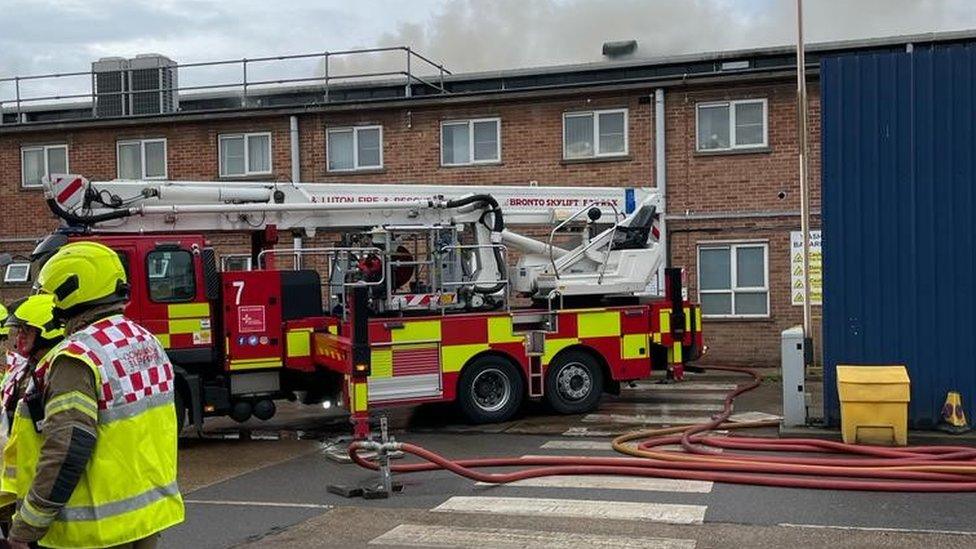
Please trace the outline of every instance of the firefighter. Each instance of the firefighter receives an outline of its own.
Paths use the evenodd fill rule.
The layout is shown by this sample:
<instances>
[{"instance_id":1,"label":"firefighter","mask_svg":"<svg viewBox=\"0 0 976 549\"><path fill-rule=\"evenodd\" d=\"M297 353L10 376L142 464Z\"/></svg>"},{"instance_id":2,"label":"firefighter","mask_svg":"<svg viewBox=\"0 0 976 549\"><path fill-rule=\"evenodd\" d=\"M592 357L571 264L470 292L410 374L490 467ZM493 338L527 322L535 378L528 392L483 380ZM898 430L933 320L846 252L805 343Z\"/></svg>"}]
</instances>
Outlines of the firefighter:
<instances>
[{"instance_id":1,"label":"firefighter","mask_svg":"<svg viewBox=\"0 0 976 549\"><path fill-rule=\"evenodd\" d=\"M129 295L125 272L117 254L99 243L80 242L64 245L38 272L35 288L41 293L53 295L57 315L64 320L65 338L38 363L15 417L11 437L16 437L17 497L21 502L14 517L8 543L21 549L34 542L43 547L156 547L159 532L184 520L184 506L176 481L177 435L173 398L173 368L157 338L121 314Z\"/></svg>"},{"instance_id":2,"label":"firefighter","mask_svg":"<svg viewBox=\"0 0 976 549\"><path fill-rule=\"evenodd\" d=\"M63 329L54 316L54 296L44 294L31 296L12 305L10 309L12 313L2 326L8 331L10 342L7 357L7 369L0 384L0 405L3 409L1 434L4 440L3 459L4 466L0 474L0 524L5 534L9 531L9 523L13 513L13 505L16 500L16 438L7 439L17 403L26 388L33 368L42 357L62 339Z\"/></svg>"}]
</instances>

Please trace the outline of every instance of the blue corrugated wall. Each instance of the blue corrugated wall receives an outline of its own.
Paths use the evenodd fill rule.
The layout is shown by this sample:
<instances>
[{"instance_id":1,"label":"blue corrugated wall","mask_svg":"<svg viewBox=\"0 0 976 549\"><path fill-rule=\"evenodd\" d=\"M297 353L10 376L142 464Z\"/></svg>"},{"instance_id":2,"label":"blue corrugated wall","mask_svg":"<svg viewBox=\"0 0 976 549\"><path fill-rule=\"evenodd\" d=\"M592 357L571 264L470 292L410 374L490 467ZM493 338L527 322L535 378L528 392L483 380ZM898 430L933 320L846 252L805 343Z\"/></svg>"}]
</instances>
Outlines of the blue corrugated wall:
<instances>
[{"instance_id":1,"label":"blue corrugated wall","mask_svg":"<svg viewBox=\"0 0 976 549\"><path fill-rule=\"evenodd\" d=\"M968 419L973 420L976 394L976 167L976 43L918 48L912 52L851 54L825 57L821 60L824 293L825 414L833 424L839 421L835 368L836 364L907 364L912 384L910 418L913 427L926 428L938 422L947 390L961 390Z\"/></svg>"}]
</instances>

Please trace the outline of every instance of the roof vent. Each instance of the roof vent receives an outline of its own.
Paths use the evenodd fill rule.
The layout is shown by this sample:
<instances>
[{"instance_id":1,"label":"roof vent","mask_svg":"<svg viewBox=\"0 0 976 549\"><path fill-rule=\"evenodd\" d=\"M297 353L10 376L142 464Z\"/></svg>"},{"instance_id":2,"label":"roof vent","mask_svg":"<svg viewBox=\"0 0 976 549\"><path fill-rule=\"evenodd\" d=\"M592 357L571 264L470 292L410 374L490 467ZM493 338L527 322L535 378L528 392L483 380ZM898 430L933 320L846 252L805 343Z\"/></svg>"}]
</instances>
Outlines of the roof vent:
<instances>
[{"instance_id":1,"label":"roof vent","mask_svg":"<svg viewBox=\"0 0 976 549\"><path fill-rule=\"evenodd\" d=\"M96 116L101 117L172 113L178 110L177 73L177 63L160 54L141 54L131 59L116 57L102 58L92 64Z\"/></svg>"},{"instance_id":2,"label":"roof vent","mask_svg":"<svg viewBox=\"0 0 976 549\"><path fill-rule=\"evenodd\" d=\"M632 55L636 50L638 45L637 40L625 40L623 41L609 41L604 43L602 47L602 54L608 58L615 59Z\"/></svg>"}]
</instances>

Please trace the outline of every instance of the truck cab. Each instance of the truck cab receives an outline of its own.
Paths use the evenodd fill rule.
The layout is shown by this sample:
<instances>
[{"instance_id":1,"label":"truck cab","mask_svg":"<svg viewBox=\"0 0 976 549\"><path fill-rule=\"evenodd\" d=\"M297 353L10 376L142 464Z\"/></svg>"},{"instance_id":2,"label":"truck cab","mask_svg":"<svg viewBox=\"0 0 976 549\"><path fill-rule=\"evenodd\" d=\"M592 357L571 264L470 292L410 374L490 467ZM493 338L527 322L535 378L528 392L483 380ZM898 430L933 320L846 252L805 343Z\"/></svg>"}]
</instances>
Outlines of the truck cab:
<instances>
[{"instance_id":1,"label":"truck cab","mask_svg":"<svg viewBox=\"0 0 976 549\"><path fill-rule=\"evenodd\" d=\"M330 321L322 314L320 278L316 271L280 271L270 270L218 272L215 254L203 234L127 235L84 235L68 238L99 242L117 251L128 276L131 297L124 314L153 333L161 341L176 369L177 413L182 425L188 422L201 427L204 416L228 416L242 422L253 416L265 420L274 416L276 399L294 399L298 391L308 403L335 398L335 375L315 367L308 343L312 330L326 330Z\"/></svg>"}]
</instances>

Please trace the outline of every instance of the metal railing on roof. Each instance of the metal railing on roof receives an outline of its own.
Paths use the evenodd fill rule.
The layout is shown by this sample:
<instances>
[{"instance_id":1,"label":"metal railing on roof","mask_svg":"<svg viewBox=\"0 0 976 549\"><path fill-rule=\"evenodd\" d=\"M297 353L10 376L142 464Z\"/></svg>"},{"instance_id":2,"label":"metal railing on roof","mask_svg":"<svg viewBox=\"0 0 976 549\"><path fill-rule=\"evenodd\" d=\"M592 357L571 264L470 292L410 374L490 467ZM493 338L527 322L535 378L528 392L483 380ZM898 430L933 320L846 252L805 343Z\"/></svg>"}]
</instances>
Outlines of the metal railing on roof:
<instances>
[{"instance_id":1,"label":"metal railing on roof","mask_svg":"<svg viewBox=\"0 0 976 549\"><path fill-rule=\"evenodd\" d=\"M3 114L13 112L17 115L13 124L29 123L23 115L38 110L35 106L49 106L53 109L74 108L85 111L87 105L64 105L65 100L89 100L91 109L90 118L100 118L97 106L98 99L118 97L126 104L133 97L155 94L189 92L239 92L240 108L252 107L250 100L276 90L268 87L292 84L312 84L320 86L321 102L329 103L337 81L352 85L358 82L375 85L379 79L388 78L387 84L403 78L402 97L411 97L413 86L418 84L432 89L439 93L449 93L445 86L445 76L453 74L442 65L406 46L396 46L262 57L174 64L164 69L176 70L175 85L146 89L114 91L97 91L96 78L100 72L96 70L7 77L0 77L0 125L4 124ZM342 74L330 73L330 62L339 57L388 53L403 52L403 64L399 69ZM258 64L291 61L297 60L320 60L321 71L319 75L282 78L249 78L249 69L253 70ZM180 86L179 71L210 67L226 67L239 66L240 80L225 82ZM23 85L30 82L61 81L62 79L88 77L91 83L89 91L84 93L48 93L40 95L24 95ZM12 94L6 97L1 90L12 87ZM260 86L265 93L255 94ZM167 114L167 111L150 114ZM139 116L130 114L122 116Z\"/></svg>"}]
</instances>

